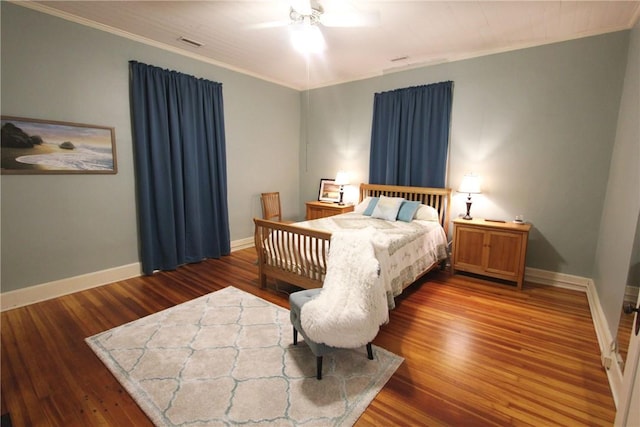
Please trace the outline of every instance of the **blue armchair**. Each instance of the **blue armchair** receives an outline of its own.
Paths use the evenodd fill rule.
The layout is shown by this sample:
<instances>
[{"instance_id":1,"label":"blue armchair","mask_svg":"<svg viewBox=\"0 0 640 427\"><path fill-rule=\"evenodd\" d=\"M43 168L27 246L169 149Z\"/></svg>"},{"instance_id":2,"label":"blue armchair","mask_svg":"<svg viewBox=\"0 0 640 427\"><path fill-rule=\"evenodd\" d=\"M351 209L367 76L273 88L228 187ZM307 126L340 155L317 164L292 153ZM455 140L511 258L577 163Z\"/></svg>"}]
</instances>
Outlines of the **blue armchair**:
<instances>
[{"instance_id":1,"label":"blue armchair","mask_svg":"<svg viewBox=\"0 0 640 427\"><path fill-rule=\"evenodd\" d=\"M322 364L324 355L336 350L336 347L332 347L325 344L315 342L309 339L302 327L300 315L301 311L303 305L314 298L322 292L322 289L312 289L293 293L289 296L290 308L290 317L293 328L293 344L297 345L299 332L303 337L305 342L316 357L316 376L318 380L322 380ZM373 354L371 342L366 344L368 359L373 361Z\"/></svg>"}]
</instances>

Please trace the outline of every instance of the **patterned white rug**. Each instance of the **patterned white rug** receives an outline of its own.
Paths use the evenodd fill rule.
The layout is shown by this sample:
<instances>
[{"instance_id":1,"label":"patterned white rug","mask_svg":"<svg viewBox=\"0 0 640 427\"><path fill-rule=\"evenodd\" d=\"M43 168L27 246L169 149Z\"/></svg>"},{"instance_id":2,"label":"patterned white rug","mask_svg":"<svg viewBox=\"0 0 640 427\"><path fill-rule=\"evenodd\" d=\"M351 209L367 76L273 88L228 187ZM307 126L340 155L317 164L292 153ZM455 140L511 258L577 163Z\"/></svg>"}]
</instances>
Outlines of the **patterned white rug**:
<instances>
[{"instance_id":1,"label":"patterned white rug","mask_svg":"<svg viewBox=\"0 0 640 427\"><path fill-rule=\"evenodd\" d=\"M293 347L289 311L234 287L223 289L85 339L88 344L156 425L222 426L239 424L281 426L339 426L352 426L402 362L402 358L374 345L374 360L367 360L366 349L340 350L324 357L323 380L315 379L315 357L303 341Z\"/></svg>"}]
</instances>

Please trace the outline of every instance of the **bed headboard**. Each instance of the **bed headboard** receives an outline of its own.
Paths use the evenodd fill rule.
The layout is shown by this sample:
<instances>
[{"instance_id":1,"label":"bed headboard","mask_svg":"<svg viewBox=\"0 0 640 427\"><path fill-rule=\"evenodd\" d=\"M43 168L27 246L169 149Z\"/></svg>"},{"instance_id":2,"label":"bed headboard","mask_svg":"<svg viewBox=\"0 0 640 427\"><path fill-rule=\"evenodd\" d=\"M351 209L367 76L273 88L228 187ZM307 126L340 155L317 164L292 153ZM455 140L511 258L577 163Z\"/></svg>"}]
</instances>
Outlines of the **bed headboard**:
<instances>
[{"instance_id":1,"label":"bed headboard","mask_svg":"<svg viewBox=\"0 0 640 427\"><path fill-rule=\"evenodd\" d=\"M451 189L447 188L437 188L419 187L373 184L368 184L360 183L359 200L360 202L367 197L378 197L382 195L388 197L401 197L411 201L418 201L423 204L431 206L437 210L439 215L439 221L446 233L448 233L449 219L450 214L449 212L451 200Z\"/></svg>"}]
</instances>

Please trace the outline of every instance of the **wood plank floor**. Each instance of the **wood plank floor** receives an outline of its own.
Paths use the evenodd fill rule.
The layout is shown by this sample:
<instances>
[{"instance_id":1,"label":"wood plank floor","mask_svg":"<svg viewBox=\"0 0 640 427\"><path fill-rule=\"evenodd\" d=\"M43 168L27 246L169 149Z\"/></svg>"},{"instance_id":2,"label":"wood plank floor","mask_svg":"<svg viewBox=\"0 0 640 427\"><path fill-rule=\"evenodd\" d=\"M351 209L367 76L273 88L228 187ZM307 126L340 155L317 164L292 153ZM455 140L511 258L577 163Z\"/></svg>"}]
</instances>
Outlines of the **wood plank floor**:
<instances>
[{"instance_id":1,"label":"wood plank floor","mask_svg":"<svg viewBox=\"0 0 640 427\"><path fill-rule=\"evenodd\" d=\"M582 293L526 283L523 291L476 284L467 279L438 272L430 274L412 286L397 300L388 325L383 326L374 343L404 357L405 361L357 422L359 426L405 425L458 426L552 425L557 426L611 426L616 414L605 372L600 364L598 347L586 296ZM255 250L246 249L223 258L186 266L175 271L127 280L1 313L1 375L2 413L10 412L14 426L146 426L152 424L84 342L84 338L219 289L231 285L288 308L286 286L271 284L267 291L258 288Z\"/></svg>"}]
</instances>

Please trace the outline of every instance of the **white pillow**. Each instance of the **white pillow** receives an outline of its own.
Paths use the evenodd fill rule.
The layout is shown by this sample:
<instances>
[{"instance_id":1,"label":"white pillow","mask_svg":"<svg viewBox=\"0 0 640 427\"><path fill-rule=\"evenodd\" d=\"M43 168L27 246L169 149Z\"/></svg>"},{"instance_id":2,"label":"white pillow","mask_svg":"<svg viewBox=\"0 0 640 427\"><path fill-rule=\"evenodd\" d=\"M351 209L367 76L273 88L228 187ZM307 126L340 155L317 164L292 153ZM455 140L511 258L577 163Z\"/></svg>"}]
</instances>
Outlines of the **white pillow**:
<instances>
[{"instance_id":1,"label":"white pillow","mask_svg":"<svg viewBox=\"0 0 640 427\"><path fill-rule=\"evenodd\" d=\"M379 200L375 208L372 213L371 217L376 218L383 219L389 221L396 221L397 215L402 203L405 198L380 196Z\"/></svg>"},{"instance_id":2,"label":"white pillow","mask_svg":"<svg viewBox=\"0 0 640 427\"><path fill-rule=\"evenodd\" d=\"M354 213L362 214L366 209L368 206L372 198L370 197L366 197L365 199L354 207Z\"/></svg>"},{"instance_id":3,"label":"white pillow","mask_svg":"<svg viewBox=\"0 0 640 427\"><path fill-rule=\"evenodd\" d=\"M417 211L415 215L415 219L421 220L432 221L439 221L439 216L438 211L434 208L430 206L422 204Z\"/></svg>"}]
</instances>

